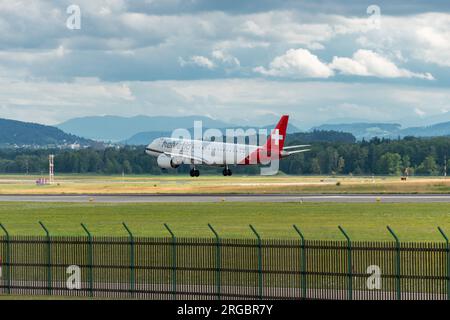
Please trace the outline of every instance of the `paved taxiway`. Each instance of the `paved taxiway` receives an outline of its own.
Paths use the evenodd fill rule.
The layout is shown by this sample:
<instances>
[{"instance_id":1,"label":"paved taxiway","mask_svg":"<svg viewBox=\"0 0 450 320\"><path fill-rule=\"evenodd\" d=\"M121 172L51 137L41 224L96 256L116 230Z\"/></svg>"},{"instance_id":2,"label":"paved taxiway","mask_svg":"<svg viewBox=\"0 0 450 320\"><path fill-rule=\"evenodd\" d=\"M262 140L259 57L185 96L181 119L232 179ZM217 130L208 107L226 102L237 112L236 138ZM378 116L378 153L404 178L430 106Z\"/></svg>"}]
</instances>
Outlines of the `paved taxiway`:
<instances>
[{"instance_id":1,"label":"paved taxiway","mask_svg":"<svg viewBox=\"0 0 450 320\"><path fill-rule=\"evenodd\" d=\"M312 195L290 194L238 194L234 195L230 194L161 194L136 195L123 194L119 195L0 195L0 202L79 202L118 203L141 203L164 202L270 202L314 202L349 203L369 203L379 201L393 203L420 203L443 202L450 203L450 194L403 194L399 195L389 194L382 195L378 194L363 195L359 194L333 195Z\"/></svg>"}]
</instances>

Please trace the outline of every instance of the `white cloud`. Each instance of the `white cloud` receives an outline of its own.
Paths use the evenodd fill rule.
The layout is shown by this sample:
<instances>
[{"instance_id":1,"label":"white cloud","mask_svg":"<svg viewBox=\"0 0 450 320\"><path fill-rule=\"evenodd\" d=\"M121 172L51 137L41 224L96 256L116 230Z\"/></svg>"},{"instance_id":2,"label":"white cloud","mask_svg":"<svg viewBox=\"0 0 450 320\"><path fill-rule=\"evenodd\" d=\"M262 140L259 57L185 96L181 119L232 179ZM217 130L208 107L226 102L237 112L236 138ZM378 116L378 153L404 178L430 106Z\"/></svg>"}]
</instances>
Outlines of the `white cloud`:
<instances>
[{"instance_id":1,"label":"white cloud","mask_svg":"<svg viewBox=\"0 0 450 320\"><path fill-rule=\"evenodd\" d=\"M352 58L340 57L334 57L332 62L329 66L333 69L340 71L342 74L364 76L373 76L383 78L412 78L412 77L430 80L434 79L430 73L415 73L408 70L397 67L392 61L373 51L369 50L360 49L353 54Z\"/></svg>"},{"instance_id":2,"label":"white cloud","mask_svg":"<svg viewBox=\"0 0 450 320\"><path fill-rule=\"evenodd\" d=\"M179 64L183 67L187 65L194 65L205 68L210 69L210 70L215 68L215 64L209 58L202 56L195 55L197 56L195 56L190 57L187 61L180 57L179 60Z\"/></svg>"},{"instance_id":3,"label":"white cloud","mask_svg":"<svg viewBox=\"0 0 450 320\"><path fill-rule=\"evenodd\" d=\"M358 44L365 49L375 49L382 51L388 56L404 56L404 58L412 58L424 62L436 64L440 66L450 66L450 14L446 12L430 12L408 15L392 16L382 13L379 28L375 27L369 17L361 17L334 15L327 15L305 16L300 13L281 11L272 11L249 15L246 20L240 24L242 34L248 36L250 42L255 39L268 41L272 44L299 45L312 50L325 49L325 45L335 40L339 41L343 37L353 45Z\"/></svg>"},{"instance_id":4,"label":"white cloud","mask_svg":"<svg viewBox=\"0 0 450 320\"><path fill-rule=\"evenodd\" d=\"M192 58L191 56L191 61L195 64L199 66L204 67L209 69L213 69L215 66L215 64L209 59L203 56L193 56Z\"/></svg>"},{"instance_id":5,"label":"white cloud","mask_svg":"<svg viewBox=\"0 0 450 320\"><path fill-rule=\"evenodd\" d=\"M409 57L423 62L432 63L441 66L450 66L450 13L429 12L420 14L403 16L393 16L383 15L381 27L379 31L368 32L356 39L357 43L367 48L382 50L386 52L401 52ZM349 22L350 18L341 18Z\"/></svg>"},{"instance_id":6,"label":"white cloud","mask_svg":"<svg viewBox=\"0 0 450 320\"><path fill-rule=\"evenodd\" d=\"M414 113L421 117L423 117L426 113L420 109L416 107L415 109L414 107Z\"/></svg>"},{"instance_id":7,"label":"white cloud","mask_svg":"<svg viewBox=\"0 0 450 320\"><path fill-rule=\"evenodd\" d=\"M90 114L153 114L158 112L201 113L208 109L216 116L225 118L231 114L239 114L250 118L257 112L289 112L308 122L355 115L370 118L374 114L378 120L401 119L407 115L418 117L415 107L428 115L449 109L450 93L444 87L450 78L446 74L450 65L450 13L430 13L389 16L383 12L380 30L371 27L364 11L348 16L306 12L284 5L253 13L249 10L221 12L209 4L202 10L182 10L175 5L171 11L151 10L132 1L112 0L78 0L82 13L82 29L76 31L65 28L66 6L72 4L71 0L52 1L0 0L0 116L39 120L46 123L69 117ZM412 86L405 88L399 80L384 86L379 79L376 86L353 83L330 83L334 73L357 75L364 81L363 77L432 79L431 74L414 72L428 68L430 63L438 80L424 88ZM303 81L233 80L201 80L207 69L211 77L223 77L223 69L237 77L259 76L284 77ZM102 78L98 83L81 84L72 79L77 76ZM145 82L160 79L190 78L197 81ZM327 79L327 81L310 83L304 78ZM129 79L140 80L124 87L120 84ZM191 67L180 70L176 62L179 55L179 65ZM368 101L372 96L377 96L376 101Z\"/></svg>"},{"instance_id":8,"label":"white cloud","mask_svg":"<svg viewBox=\"0 0 450 320\"><path fill-rule=\"evenodd\" d=\"M323 49L323 43L331 39L336 33L331 23L322 17L315 17L315 19L311 19L295 11L283 10L276 10L264 12L238 16L234 18L237 27L233 28L233 34L238 34L246 38L250 41L259 40L267 41L273 44L282 43L290 45L304 46L310 49Z\"/></svg>"},{"instance_id":9,"label":"white cloud","mask_svg":"<svg viewBox=\"0 0 450 320\"><path fill-rule=\"evenodd\" d=\"M319 58L306 49L290 49L283 55L276 57L270 64L268 69L261 66L254 68L254 71L269 76L285 77L297 79L304 78L328 78L334 75L333 69L346 75L367 76L372 76L382 78L418 78L430 80L434 79L430 73L416 73L396 66L392 61L373 51L369 50L359 49L353 54L352 58L342 57L334 57L331 63L327 64L319 60Z\"/></svg>"},{"instance_id":10,"label":"white cloud","mask_svg":"<svg viewBox=\"0 0 450 320\"><path fill-rule=\"evenodd\" d=\"M0 51L18 53L15 58L30 61L36 57L26 57L28 53L37 56L61 46L66 50L71 50L73 55L62 56L65 61L53 65L50 58L47 66L43 64L27 66L29 73L39 77L69 78L74 75L108 77L113 80L148 79L149 73L157 79L160 74L167 78L179 71L175 63L178 56L184 57L185 63L212 70L222 75L220 66L227 67L242 65L239 69L243 76L248 76L248 71L257 65L260 72L271 72L266 59L289 49L301 47L310 50L312 55L318 55L316 49L329 56L334 55L330 48L351 52L361 48L382 52L384 57L393 61L398 61L396 57L403 57L411 65L422 62L437 64L441 66L450 66L450 13L429 13L395 16L381 15L382 22L379 30L373 28L364 10L357 16L332 15L319 12L303 12L296 7L273 5L265 11L252 12L248 10L240 12L214 10L214 5L210 5L204 10L187 10L162 12L149 10L149 6L139 5L135 1L117 0L81 0L77 2L82 10L82 29L77 31L67 29L64 24L67 17L65 9L72 1L62 0L57 4L47 1L36 1L12 0L0 2ZM69 56L79 63L86 64L86 68L78 68L68 60ZM132 60L125 73L121 68L128 56ZM425 74L412 74L403 73L402 77L430 77ZM186 69L184 74L195 78L195 70ZM207 54L216 50L223 51L221 57ZM325 77L329 72L324 66L318 77ZM363 75L361 67L351 66ZM161 73L161 63L168 63ZM340 64L350 64L353 62L344 60ZM298 72L294 72L300 78L304 76ZM154 5L159 1L149 1Z\"/></svg>"},{"instance_id":11,"label":"white cloud","mask_svg":"<svg viewBox=\"0 0 450 320\"><path fill-rule=\"evenodd\" d=\"M269 76L287 77L296 79L301 78L327 78L333 75L333 71L324 63L320 61L316 55L311 54L311 52L305 49L290 49L284 54L275 58L270 64L268 69L261 66L255 68L254 71Z\"/></svg>"},{"instance_id":12,"label":"white cloud","mask_svg":"<svg viewBox=\"0 0 450 320\"><path fill-rule=\"evenodd\" d=\"M0 118L12 118L27 121L51 124L57 123L66 118L83 115L108 114L108 110L127 110L124 105L132 104L136 99L130 86L125 83L119 83L103 82L98 79L92 78L78 78L72 82L68 82L26 81L22 81L18 80L14 81L5 80L0 78Z\"/></svg>"},{"instance_id":13,"label":"white cloud","mask_svg":"<svg viewBox=\"0 0 450 320\"><path fill-rule=\"evenodd\" d=\"M198 55L192 56L187 60L181 57L178 58L179 65L183 67L186 66L196 66L212 70L218 67L218 65L222 66L226 71L230 71L235 70L240 67L240 62L237 58L230 54L222 50L217 49L212 51L211 58L206 57Z\"/></svg>"},{"instance_id":14,"label":"white cloud","mask_svg":"<svg viewBox=\"0 0 450 320\"><path fill-rule=\"evenodd\" d=\"M263 29L263 28L253 21L251 20L246 20L242 25L242 32L257 36L262 36L266 34L266 33Z\"/></svg>"},{"instance_id":15,"label":"white cloud","mask_svg":"<svg viewBox=\"0 0 450 320\"><path fill-rule=\"evenodd\" d=\"M35 121L49 124L61 122L69 118L88 115L109 114L127 116L139 114L154 115L168 115L176 113L187 115L203 114L207 110L212 116L226 120L237 117L251 119L257 114L265 113L290 114L292 123L299 124L306 129L334 118L360 118L372 121L408 121L421 118L416 114L416 108L429 115L442 114L442 110L449 107L450 89L414 86L397 86L373 83L347 83L311 81L290 81L284 82L261 79L243 79L180 81L162 81L106 82L96 79L81 79L66 83L19 81L8 81L0 79L0 118L12 118L27 121ZM439 121L449 121L441 116Z\"/></svg>"},{"instance_id":16,"label":"white cloud","mask_svg":"<svg viewBox=\"0 0 450 320\"><path fill-rule=\"evenodd\" d=\"M303 128L323 123L336 118L358 118L370 121L384 121L416 124L419 119L415 109L419 109L427 115L442 114L442 109L448 107L448 102L450 98L450 88L434 88L427 86L412 86L370 83L352 83L309 81L298 82L294 81L282 82L263 79L254 80L250 79L231 79L227 80L200 80L192 82L175 81L163 83L186 102L191 113L199 112L206 107L214 106L214 116L226 119L237 112L243 117L252 117L256 110L267 112L286 113L292 116L293 123L300 123ZM450 118L441 118L440 121L450 121Z\"/></svg>"},{"instance_id":17,"label":"white cloud","mask_svg":"<svg viewBox=\"0 0 450 320\"><path fill-rule=\"evenodd\" d=\"M221 50L214 50L212 53L212 57L217 60L227 65L240 67L240 61L235 57Z\"/></svg>"},{"instance_id":18,"label":"white cloud","mask_svg":"<svg viewBox=\"0 0 450 320\"><path fill-rule=\"evenodd\" d=\"M44 51L40 50L34 50L28 51L24 50L20 51L0 51L0 60L7 61L22 63L32 63L46 61L53 61L53 59L62 58L66 55L72 51L64 48L61 44L58 48Z\"/></svg>"}]
</instances>

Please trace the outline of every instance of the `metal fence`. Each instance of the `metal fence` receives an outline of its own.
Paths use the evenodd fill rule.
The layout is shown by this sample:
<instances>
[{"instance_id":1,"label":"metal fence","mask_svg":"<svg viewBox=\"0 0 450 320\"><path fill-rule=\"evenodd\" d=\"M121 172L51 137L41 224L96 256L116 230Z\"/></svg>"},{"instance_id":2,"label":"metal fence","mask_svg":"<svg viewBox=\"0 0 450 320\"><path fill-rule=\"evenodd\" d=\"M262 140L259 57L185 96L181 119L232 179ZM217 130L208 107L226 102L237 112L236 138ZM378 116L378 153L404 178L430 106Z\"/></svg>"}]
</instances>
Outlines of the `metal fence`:
<instances>
[{"instance_id":1,"label":"metal fence","mask_svg":"<svg viewBox=\"0 0 450 320\"><path fill-rule=\"evenodd\" d=\"M305 240L299 229L294 226L299 235L299 239L261 239L256 230L252 227L256 239L222 239L210 225L214 238L177 238L168 227L171 238L134 237L125 224L129 237L93 237L83 224L87 236L52 236L42 223L46 236L11 236L0 223L5 235L0 238L1 275L0 293L16 295L42 295L145 299L434 299L450 299L450 259L448 239L443 231L439 228L446 241L434 243L401 243L389 227L395 242L352 241L341 227L345 241Z\"/></svg>"}]
</instances>

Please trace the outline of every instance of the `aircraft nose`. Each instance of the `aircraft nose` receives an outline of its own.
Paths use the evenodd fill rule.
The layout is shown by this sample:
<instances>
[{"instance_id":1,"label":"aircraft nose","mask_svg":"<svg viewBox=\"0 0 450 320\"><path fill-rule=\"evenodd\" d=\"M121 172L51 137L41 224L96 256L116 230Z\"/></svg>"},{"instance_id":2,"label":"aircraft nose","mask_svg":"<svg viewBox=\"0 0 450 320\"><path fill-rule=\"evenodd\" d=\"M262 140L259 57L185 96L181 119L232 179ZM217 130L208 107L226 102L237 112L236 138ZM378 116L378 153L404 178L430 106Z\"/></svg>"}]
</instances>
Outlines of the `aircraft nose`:
<instances>
[{"instance_id":1,"label":"aircraft nose","mask_svg":"<svg viewBox=\"0 0 450 320\"><path fill-rule=\"evenodd\" d=\"M145 150L146 155L147 154L151 154L151 150L155 148L153 148L154 144L154 141L153 141L149 144L148 144Z\"/></svg>"},{"instance_id":2,"label":"aircraft nose","mask_svg":"<svg viewBox=\"0 0 450 320\"><path fill-rule=\"evenodd\" d=\"M157 140L153 140L146 148L146 153L151 155L153 153L158 149L158 142Z\"/></svg>"}]
</instances>

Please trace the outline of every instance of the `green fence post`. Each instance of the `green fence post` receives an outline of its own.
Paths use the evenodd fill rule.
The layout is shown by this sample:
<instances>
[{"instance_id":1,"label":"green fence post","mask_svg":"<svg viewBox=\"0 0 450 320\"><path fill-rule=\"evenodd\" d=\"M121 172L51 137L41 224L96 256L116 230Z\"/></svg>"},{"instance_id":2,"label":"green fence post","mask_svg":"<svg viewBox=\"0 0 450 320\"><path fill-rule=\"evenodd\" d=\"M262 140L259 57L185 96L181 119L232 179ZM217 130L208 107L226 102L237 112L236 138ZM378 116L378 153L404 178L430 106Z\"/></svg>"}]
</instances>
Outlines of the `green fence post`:
<instances>
[{"instance_id":1,"label":"green fence post","mask_svg":"<svg viewBox=\"0 0 450 320\"><path fill-rule=\"evenodd\" d=\"M447 265L447 299L450 300L450 249L449 240L447 236L443 230L438 226L438 229L441 234L445 240L446 242L446 247Z\"/></svg>"},{"instance_id":2,"label":"green fence post","mask_svg":"<svg viewBox=\"0 0 450 320\"><path fill-rule=\"evenodd\" d=\"M6 263L7 269L6 267L7 287L7 291L9 295L11 292L11 266L10 247L10 240L9 233L2 223L0 223L0 226L3 231L4 231L6 238Z\"/></svg>"},{"instance_id":3,"label":"green fence post","mask_svg":"<svg viewBox=\"0 0 450 320\"><path fill-rule=\"evenodd\" d=\"M293 227L300 237L301 239L301 271L302 293L303 299L306 299L307 294L306 281L306 259L305 244L305 240L303 235L299 228L294 224Z\"/></svg>"},{"instance_id":4,"label":"green fence post","mask_svg":"<svg viewBox=\"0 0 450 320\"><path fill-rule=\"evenodd\" d=\"M135 293L135 254L134 241L134 237L131 231L125 223L124 221L122 224L129 235L130 243L130 289L131 295L134 299Z\"/></svg>"},{"instance_id":5,"label":"green fence post","mask_svg":"<svg viewBox=\"0 0 450 320\"><path fill-rule=\"evenodd\" d=\"M350 237L348 235L344 229L340 226L338 226L339 230L342 232L345 237L347 241L347 245L348 247L347 252L348 276L348 299L351 300L353 299L353 286L352 275L353 277L352 270L352 245Z\"/></svg>"},{"instance_id":6,"label":"green fence post","mask_svg":"<svg viewBox=\"0 0 450 320\"><path fill-rule=\"evenodd\" d=\"M48 294L51 295L52 293L52 278L51 251L51 241L49 231L41 221L39 221L40 226L42 227L46 234L47 242L47 279L48 281L47 286Z\"/></svg>"},{"instance_id":7,"label":"green fence post","mask_svg":"<svg viewBox=\"0 0 450 320\"><path fill-rule=\"evenodd\" d=\"M167 224L165 222L164 224L165 228L167 229L171 236L172 240L172 292L174 299L175 300L176 300L177 294L177 282L176 271L177 266L176 251L176 238L174 234Z\"/></svg>"},{"instance_id":8,"label":"green fence post","mask_svg":"<svg viewBox=\"0 0 450 320\"><path fill-rule=\"evenodd\" d=\"M259 286L259 296L262 301L263 297L263 283L262 264L262 243L260 235L258 233L254 227L250 224L249 226L257 238L258 246L258 270L259 280L258 278Z\"/></svg>"},{"instance_id":9,"label":"green fence post","mask_svg":"<svg viewBox=\"0 0 450 320\"><path fill-rule=\"evenodd\" d=\"M88 250L88 258L89 278L89 284L90 296L93 297L93 249L93 245L92 238L91 234L87 228L82 222L81 225L88 237L88 245L89 243Z\"/></svg>"},{"instance_id":10,"label":"green fence post","mask_svg":"<svg viewBox=\"0 0 450 320\"><path fill-rule=\"evenodd\" d=\"M400 247L400 243L399 239L393 230L388 226L387 227L388 230L394 238L396 243L396 278L397 296L397 300L401 300L401 270Z\"/></svg>"},{"instance_id":11,"label":"green fence post","mask_svg":"<svg viewBox=\"0 0 450 320\"><path fill-rule=\"evenodd\" d=\"M221 298L221 240L218 234L212 226L208 222L208 226L215 236L216 240L216 277L217 295L217 299L220 300Z\"/></svg>"}]
</instances>

